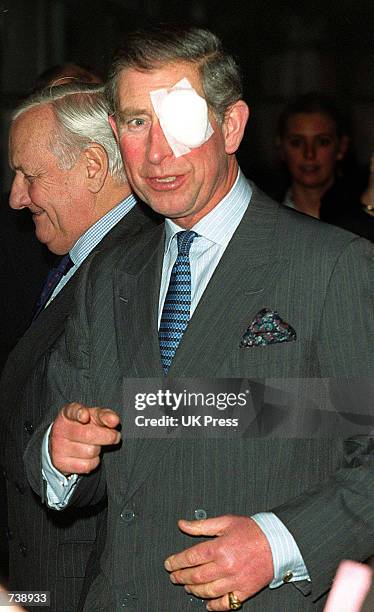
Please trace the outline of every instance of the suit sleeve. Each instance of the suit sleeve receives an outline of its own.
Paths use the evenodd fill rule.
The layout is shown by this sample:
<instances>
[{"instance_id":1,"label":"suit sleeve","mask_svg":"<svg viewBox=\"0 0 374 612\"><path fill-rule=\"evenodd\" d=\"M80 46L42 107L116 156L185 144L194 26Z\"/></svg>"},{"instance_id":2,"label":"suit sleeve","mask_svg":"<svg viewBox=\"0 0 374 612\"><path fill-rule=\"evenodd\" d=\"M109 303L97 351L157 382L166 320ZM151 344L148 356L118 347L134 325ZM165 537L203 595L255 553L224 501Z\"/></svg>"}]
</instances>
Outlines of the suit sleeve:
<instances>
[{"instance_id":1,"label":"suit sleeve","mask_svg":"<svg viewBox=\"0 0 374 612\"><path fill-rule=\"evenodd\" d=\"M350 426L352 433L356 426L360 433L344 440L340 430L336 432L337 437L341 437L342 454L344 458L344 467L331 476L326 482L273 510L293 535L298 545L312 581L312 594L314 601L329 589L338 565L342 558L363 561L374 554L374 385L366 383L372 379L372 368L374 361L374 306L373 302L374 278L374 267L373 246L364 240L356 239L351 241L338 260L332 273L327 291L318 335L317 352L323 375L331 378L330 384L336 398L338 388L343 399L338 409L345 411L351 421Z\"/></svg>"},{"instance_id":2,"label":"suit sleeve","mask_svg":"<svg viewBox=\"0 0 374 612\"><path fill-rule=\"evenodd\" d=\"M343 251L334 266L327 289L320 324L316 334L315 344L321 371L323 377L361 376L371 376L374 358L374 246L365 240L357 238L352 240Z\"/></svg>"}]
</instances>

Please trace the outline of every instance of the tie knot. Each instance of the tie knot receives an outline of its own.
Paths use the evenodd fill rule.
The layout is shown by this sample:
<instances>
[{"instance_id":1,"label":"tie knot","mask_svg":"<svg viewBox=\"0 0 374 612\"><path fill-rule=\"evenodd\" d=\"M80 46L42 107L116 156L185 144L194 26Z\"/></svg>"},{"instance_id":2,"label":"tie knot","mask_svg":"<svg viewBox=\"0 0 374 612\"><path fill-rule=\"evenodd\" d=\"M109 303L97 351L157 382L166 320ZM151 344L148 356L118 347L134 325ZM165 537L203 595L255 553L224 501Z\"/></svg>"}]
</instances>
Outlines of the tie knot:
<instances>
[{"instance_id":1,"label":"tie knot","mask_svg":"<svg viewBox=\"0 0 374 612\"><path fill-rule=\"evenodd\" d=\"M191 230L186 231L182 231L177 233L178 255L183 255L188 256L192 242L193 242L194 238L198 236L198 234Z\"/></svg>"},{"instance_id":2,"label":"tie knot","mask_svg":"<svg viewBox=\"0 0 374 612\"><path fill-rule=\"evenodd\" d=\"M61 258L61 259L55 269L55 272L59 273L63 276L69 271L74 264L73 263L71 259L69 254L68 254Z\"/></svg>"}]
</instances>

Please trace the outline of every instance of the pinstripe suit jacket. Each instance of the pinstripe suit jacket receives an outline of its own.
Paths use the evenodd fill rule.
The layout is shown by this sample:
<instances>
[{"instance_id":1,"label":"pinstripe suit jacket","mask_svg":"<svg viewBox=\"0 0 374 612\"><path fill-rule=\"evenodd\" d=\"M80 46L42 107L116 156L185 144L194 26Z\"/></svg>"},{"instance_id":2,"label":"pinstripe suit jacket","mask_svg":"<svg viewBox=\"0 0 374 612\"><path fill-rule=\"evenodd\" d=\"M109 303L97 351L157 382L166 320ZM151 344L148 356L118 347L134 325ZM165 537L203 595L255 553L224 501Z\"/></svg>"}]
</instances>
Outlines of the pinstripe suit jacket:
<instances>
[{"instance_id":1,"label":"pinstripe suit jacket","mask_svg":"<svg viewBox=\"0 0 374 612\"><path fill-rule=\"evenodd\" d=\"M51 590L51 609L55 612L72 612L76 609L85 572L85 568L95 536L97 519L101 505L78 515L73 512L58 515L42 506L29 487L26 479L22 457L25 447L44 415L43 382L45 365L57 339L63 332L73 301L74 294L86 262L79 269L51 303L39 316L23 336L10 356L2 376L0 386L1 409L0 413L1 449L1 458L7 479L10 566L10 588L21 590ZM137 207L129 212L103 239L93 250L98 254L117 244L122 251L142 229L154 225L149 216Z\"/></svg>"},{"instance_id":2,"label":"pinstripe suit jacket","mask_svg":"<svg viewBox=\"0 0 374 612\"><path fill-rule=\"evenodd\" d=\"M204 509L209 517L230 513L247 515L270 509L280 517L296 538L313 581L312 593L306 598L290 583L275 590L266 589L243 605L248 612L319 610L340 558L366 559L374 550L374 473L367 460L370 456L370 438L363 436L360 457L349 466L349 450L340 439L245 439L171 440L162 439L124 440L120 448L104 453L103 468L80 481L71 504L83 506L101 499L106 485L109 503L106 543L100 562L100 573L92 584L84 609L88 612L113 612L125 609L152 612L175 612L205 605L170 583L162 565L168 555L194 543L177 529L177 518L194 518L195 509ZM222 258L192 318L170 368L170 377L304 377L369 376L373 355L373 247L368 242L277 205L254 187L250 205ZM77 400L93 405L111 406L125 416L122 398L123 377L162 377L157 331L157 313L164 238L163 228L159 226L134 247L125 262L117 249L111 252L105 260L93 261L85 273L75 309L49 363L46 399L54 413L67 401ZM297 331L297 341L239 350L239 340L258 311L265 307L277 310ZM30 442L25 456L29 480L34 489L43 496L39 461L40 441L44 431L41 427Z\"/></svg>"}]
</instances>

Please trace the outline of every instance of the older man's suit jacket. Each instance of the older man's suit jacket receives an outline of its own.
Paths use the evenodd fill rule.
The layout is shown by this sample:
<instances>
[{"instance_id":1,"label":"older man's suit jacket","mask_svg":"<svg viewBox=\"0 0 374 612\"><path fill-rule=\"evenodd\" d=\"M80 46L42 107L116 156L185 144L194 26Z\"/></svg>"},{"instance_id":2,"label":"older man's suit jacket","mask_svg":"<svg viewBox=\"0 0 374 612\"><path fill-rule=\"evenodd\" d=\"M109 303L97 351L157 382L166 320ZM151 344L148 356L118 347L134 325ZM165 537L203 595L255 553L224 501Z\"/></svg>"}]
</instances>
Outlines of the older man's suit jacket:
<instances>
[{"instance_id":1,"label":"older man's suit jacket","mask_svg":"<svg viewBox=\"0 0 374 612\"><path fill-rule=\"evenodd\" d=\"M9 194L1 194L0 199L0 348L0 374L4 366L9 353L26 330L30 320L30 314L41 290L49 269L53 264L55 256L43 245L37 239L35 235L35 227L29 210L16 211L11 209L9 205ZM6 514L5 481L0 471L0 581L5 582L8 570L7 542L5 535Z\"/></svg>"},{"instance_id":2,"label":"older man's suit jacket","mask_svg":"<svg viewBox=\"0 0 374 612\"><path fill-rule=\"evenodd\" d=\"M2 193L0 207L0 294L2 298L0 306L0 372L5 364L7 357L19 339L25 332L29 324L30 316L37 298L42 288L49 269L53 267L56 256L48 250L46 246L40 243L35 236L35 227L29 210L25 209L20 211L12 210L9 205L9 197Z\"/></svg>"},{"instance_id":3,"label":"older man's suit jacket","mask_svg":"<svg viewBox=\"0 0 374 612\"><path fill-rule=\"evenodd\" d=\"M72 612L76 609L85 572L85 568L95 536L97 516L101 506L79 515L73 512L59 514L49 511L32 492L27 482L22 459L24 450L32 434L44 416L43 389L44 366L57 339L63 332L73 301L74 294L86 262L79 269L45 310L39 316L18 343L9 358L1 380L0 396L1 400L0 423L2 446L1 458L7 477L10 568L10 588L20 590L47 590L51 592L51 609L55 612ZM136 240L140 231L153 225L154 221L137 206L128 213L103 239L93 250L98 254L116 245L124 252L132 240Z\"/></svg>"},{"instance_id":4,"label":"older man's suit jacket","mask_svg":"<svg viewBox=\"0 0 374 612\"><path fill-rule=\"evenodd\" d=\"M79 507L100 500L107 486L108 514L106 544L100 560L100 575L95 578L85 603L85 611L112 612L126 609L146 612L176 612L206 605L170 583L162 563L167 556L197 542L177 529L178 518L194 519L196 510L203 510L208 518L228 513L247 515L272 509L296 538L312 579L312 593L306 596L289 583L275 590L265 589L243 605L245 610L291 612L322 609L321 596L327 591L340 558L367 559L374 551L374 475L370 462L370 437L361 436L362 451L350 460L352 447L344 445L341 439L269 439L258 437L231 439L127 439L125 433L121 446L104 453L102 469L80 480L71 502ZM255 188L249 207L221 260L189 324L171 366L169 377L213 378L238 377L260 379L264 377L297 378L369 375L373 358L373 305L372 298L373 252L371 244L345 232L280 207ZM123 379L162 377L157 328L158 301L164 242L163 228L159 226L138 243L124 262L120 252L113 251L106 260L93 261L82 282L76 307L48 365L49 385L44 399L51 407L50 420L64 402L76 400L92 405L109 406L119 411L126 427L126 404L122 401ZM240 349L240 340L253 318L264 308L274 309L296 330L296 341ZM40 443L45 427L41 427L32 438L25 455L30 484L43 498L44 492L40 474ZM106 272L113 269L112 279Z\"/></svg>"}]
</instances>

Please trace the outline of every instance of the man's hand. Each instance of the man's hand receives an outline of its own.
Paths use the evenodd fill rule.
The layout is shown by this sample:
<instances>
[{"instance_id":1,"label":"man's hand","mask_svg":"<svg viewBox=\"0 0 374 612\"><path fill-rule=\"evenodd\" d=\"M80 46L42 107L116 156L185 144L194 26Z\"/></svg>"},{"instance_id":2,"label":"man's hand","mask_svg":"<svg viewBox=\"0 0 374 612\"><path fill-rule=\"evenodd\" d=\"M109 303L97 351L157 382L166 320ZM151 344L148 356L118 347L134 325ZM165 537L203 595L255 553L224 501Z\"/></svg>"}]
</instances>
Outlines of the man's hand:
<instances>
[{"instance_id":1,"label":"man's hand","mask_svg":"<svg viewBox=\"0 0 374 612\"><path fill-rule=\"evenodd\" d=\"M341 562L339 566L333 582L333 585L324 608L324 612L336 612L337 610L347 612L358 612L362 609L363 605L372 583L373 571L368 565L346 560Z\"/></svg>"},{"instance_id":2,"label":"man's hand","mask_svg":"<svg viewBox=\"0 0 374 612\"><path fill-rule=\"evenodd\" d=\"M204 599L210 599L206 609L213 611L225 611L230 610L228 595L231 591L242 601L253 595L271 582L273 578L273 564L270 546L267 539L261 529L252 519L242 516L226 515L210 519L195 521L179 520L178 525L182 531L192 536L216 536L215 538L198 544L171 556L165 562L165 568L170 572L170 578L173 583L185 585L186 591Z\"/></svg>"},{"instance_id":3,"label":"man's hand","mask_svg":"<svg viewBox=\"0 0 374 612\"><path fill-rule=\"evenodd\" d=\"M49 450L51 459L55 468L65 475L76 474L87 474L94 470L100 463L101 446L117 444L121 438L120 434L115 428L120 424L120 419L117 413L109 409L94 407L88 407L78 403L70 403L63 407L53 424L49 439Z\"/></svg>"}]
</instances>

